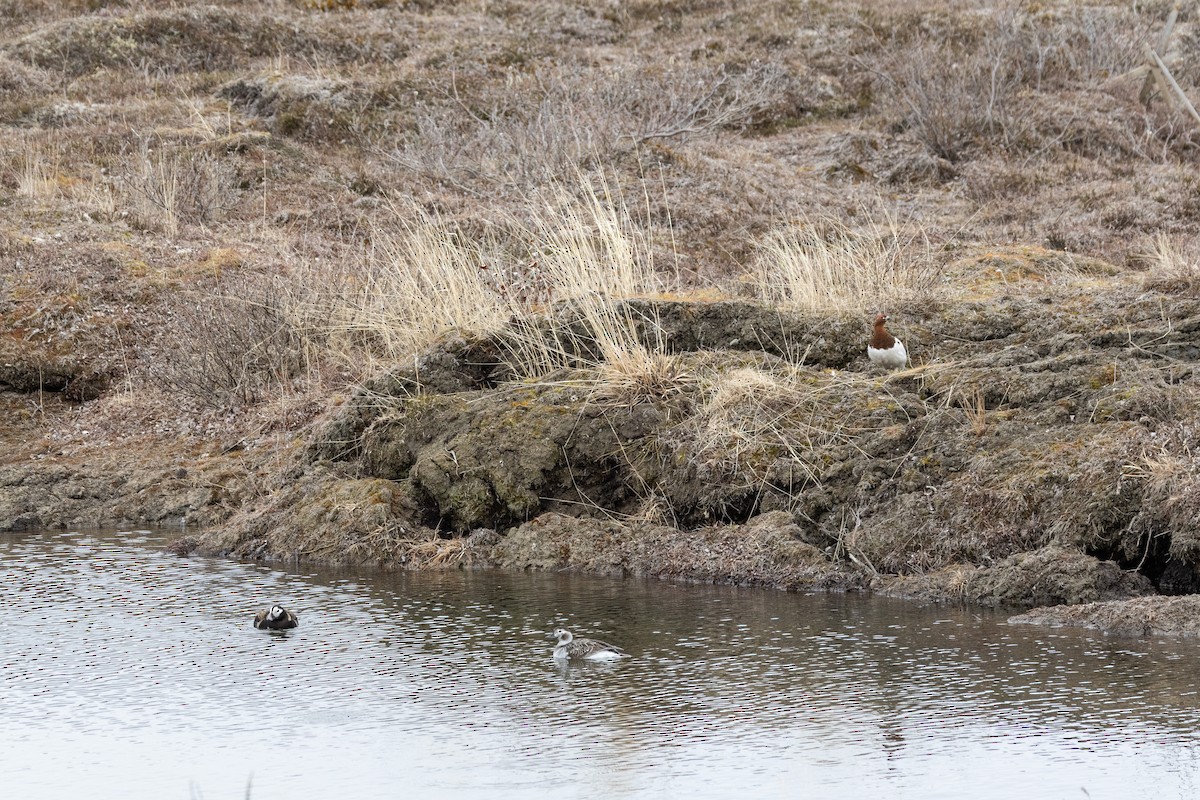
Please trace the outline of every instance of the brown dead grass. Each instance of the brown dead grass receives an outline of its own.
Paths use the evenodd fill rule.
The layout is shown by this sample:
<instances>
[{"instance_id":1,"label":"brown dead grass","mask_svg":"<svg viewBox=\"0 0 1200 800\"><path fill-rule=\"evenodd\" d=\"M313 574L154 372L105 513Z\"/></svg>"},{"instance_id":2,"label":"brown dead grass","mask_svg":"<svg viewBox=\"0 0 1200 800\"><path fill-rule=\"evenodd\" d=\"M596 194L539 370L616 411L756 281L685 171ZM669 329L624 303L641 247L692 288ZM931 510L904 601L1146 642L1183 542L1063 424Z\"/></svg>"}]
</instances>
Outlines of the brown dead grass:
<instances>
[{"instance_id":1,"label":"brown dead grass","mask_svg":"<svg viewBox=\"0 0 1200 800\"><path fill-rule=\"evenodd\" d=\"M1165 234L1160 234L1154 238L1152 250L1145 256L1146 271L1143 277L1143 286L1148 289L1194 297L1200 292L1200 242L1194 237L1169 236Z\"/></svg>"},{"instance_id":2,"label":"brown dead grass","mask_svg":"<svg viewBox=\"0 0 1200 800\"><path fill-rule=\"evenodd\" d=\"M679 453L686 453L719 483L751 487L771 485L787 494L821 484L825 470L854 448L859 437L882 430L902 419L904 412L883 387L870 378L778 364L774 369L749 368L733 369L705 377L701 400L694 415L681 423Z\"/></svg>"},{"instance_id":3,"label":"brown dead grass","mask_svg":"<svg viewBox=\"0 0 1200 800\"><path fill-rule=\"evenodd\" d=\"M905 233L894 219L857 231L830 219L802 223L773 231L761 243L752 280L763 299L770 303L808 311L853 313L867 317L872 310L889 309L918 297L928 301L942 285L933 248L921 230Z\"/></svg>"}]
</instances>

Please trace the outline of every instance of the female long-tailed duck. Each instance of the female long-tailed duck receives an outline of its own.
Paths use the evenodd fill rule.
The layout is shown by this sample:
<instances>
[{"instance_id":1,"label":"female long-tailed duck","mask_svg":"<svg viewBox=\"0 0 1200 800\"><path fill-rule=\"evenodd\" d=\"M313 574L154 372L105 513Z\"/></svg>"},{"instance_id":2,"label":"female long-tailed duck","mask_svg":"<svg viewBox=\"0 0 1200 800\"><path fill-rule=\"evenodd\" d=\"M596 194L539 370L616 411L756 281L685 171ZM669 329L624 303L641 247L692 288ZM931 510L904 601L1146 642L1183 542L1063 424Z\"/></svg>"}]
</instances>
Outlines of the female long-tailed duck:
<instances>
[{"instance_id":1,"label":"female long-tailed duck","mask_svg":"<svg viewBox=\"0 0 1200 800\"><path fill-rule=\"evenodd\" d=\"M557 639L552 655L555 659L590 660L614 660L629 657L621 648L601 641L585 638L575 638L569 630L559 628L555 630L551 635Z\"/></svg>"}]
</instances>

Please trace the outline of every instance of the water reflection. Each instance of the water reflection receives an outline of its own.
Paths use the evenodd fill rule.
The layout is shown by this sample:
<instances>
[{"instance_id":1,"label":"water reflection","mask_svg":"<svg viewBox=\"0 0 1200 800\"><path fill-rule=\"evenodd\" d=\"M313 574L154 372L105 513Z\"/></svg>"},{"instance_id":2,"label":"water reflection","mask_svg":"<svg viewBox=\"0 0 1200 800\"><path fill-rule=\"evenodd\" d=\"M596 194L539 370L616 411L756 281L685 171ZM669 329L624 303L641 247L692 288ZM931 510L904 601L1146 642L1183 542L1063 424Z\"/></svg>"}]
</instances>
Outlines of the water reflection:
<instances>
[{"instance_id":1,"label":"water reflection","mask_svg":"<svg viewBox=\"0 0 1200 800\"><path fill-rule=\"evenodd\" d=\"M0 536L0 714L0 784L24 799L93 795L98 787L120 787L122 797L187 798L191 784L207 799L242 796L253 775L253 798L439 796L525 797L550 790L573 797L693 796L950 798L955 797L1123 797L1153 785L1157 797L1194 797L1200 707L1189 669L1200 651L1193 642L1110 639L1082 632L1005 625L999 615L854 596L797 596L768 591L595 579L558 574L455 573L424 575L282 568L168 556L153 535L52 534ZM561 626L620 645L634 657L620 662L557 664L547 632ZM277 600L301 617L299 629L263 632L250 627L255 610Z\"/></svg>"}]
</instances>

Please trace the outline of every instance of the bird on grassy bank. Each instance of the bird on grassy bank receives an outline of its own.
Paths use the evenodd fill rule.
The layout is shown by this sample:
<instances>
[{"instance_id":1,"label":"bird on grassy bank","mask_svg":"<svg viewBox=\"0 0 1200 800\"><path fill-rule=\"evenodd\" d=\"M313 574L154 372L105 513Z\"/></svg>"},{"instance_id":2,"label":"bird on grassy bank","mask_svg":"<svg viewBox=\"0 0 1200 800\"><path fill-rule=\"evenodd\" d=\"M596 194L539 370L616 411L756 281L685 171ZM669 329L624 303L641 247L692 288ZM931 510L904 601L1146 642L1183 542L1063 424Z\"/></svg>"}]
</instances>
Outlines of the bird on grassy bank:
<instances>
[{"instance_id":1,"label":"bird on grassy bank","mask_svg":"<svg viewBox=\"0 0 1200 800\"><path fill-rule=\"evenodd\" d=\"M613 660L628 657L623 649L600 641L586 638L575 638L570 631L561 628L555 630L551 635L557 639L552 655L556 659L591 660Z\"/></svg>"},{"instance_id":2,"label":"bird on grassy bank","mask_svg":"<svg viewBox=\"0 0 1200 800\"><path fill-rule=\"evenodd\" d=\"M908 356L905 346L888 331L885 325L888 318L885 314L880 313L875 317L873 333L867 347L867 354L871 362L889 369L897 369L902 368L907 364Z\"/></svg>"},{"instance_id":3,"label":"bird on grassy bank","mask_svg":"<svg viewBox=\"0 0 1200 800\"><path fill-rule=\"evenodd\" d=\"M273 605L269 609L259 610L254 619L253 626L257 629L282 630L298 627L298 616L278 605Z\"/></svg>"}]
</instances>

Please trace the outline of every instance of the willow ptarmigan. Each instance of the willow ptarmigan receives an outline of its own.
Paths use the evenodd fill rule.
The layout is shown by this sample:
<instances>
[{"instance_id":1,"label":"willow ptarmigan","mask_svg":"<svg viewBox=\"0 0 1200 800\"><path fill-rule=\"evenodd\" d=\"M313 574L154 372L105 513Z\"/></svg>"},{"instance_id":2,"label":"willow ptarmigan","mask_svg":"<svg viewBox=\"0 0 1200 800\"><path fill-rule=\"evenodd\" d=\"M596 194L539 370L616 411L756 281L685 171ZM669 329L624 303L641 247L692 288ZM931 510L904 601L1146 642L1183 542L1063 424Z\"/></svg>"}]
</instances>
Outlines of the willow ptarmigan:
<instances>
[{"instance_id":1,"label":"willow ptarmigan","mask_svg":"<svg viewBox=\"0 0 1200 800\"><path fill-rule=\"evenodd\" d=\"M885 326L888 317L880 312L875 319L873 332L867 348L867 353L871 362L890 369L899 369L906 365L908 356L904 344L890 333Z\"/></svg>"}]
</instances>

